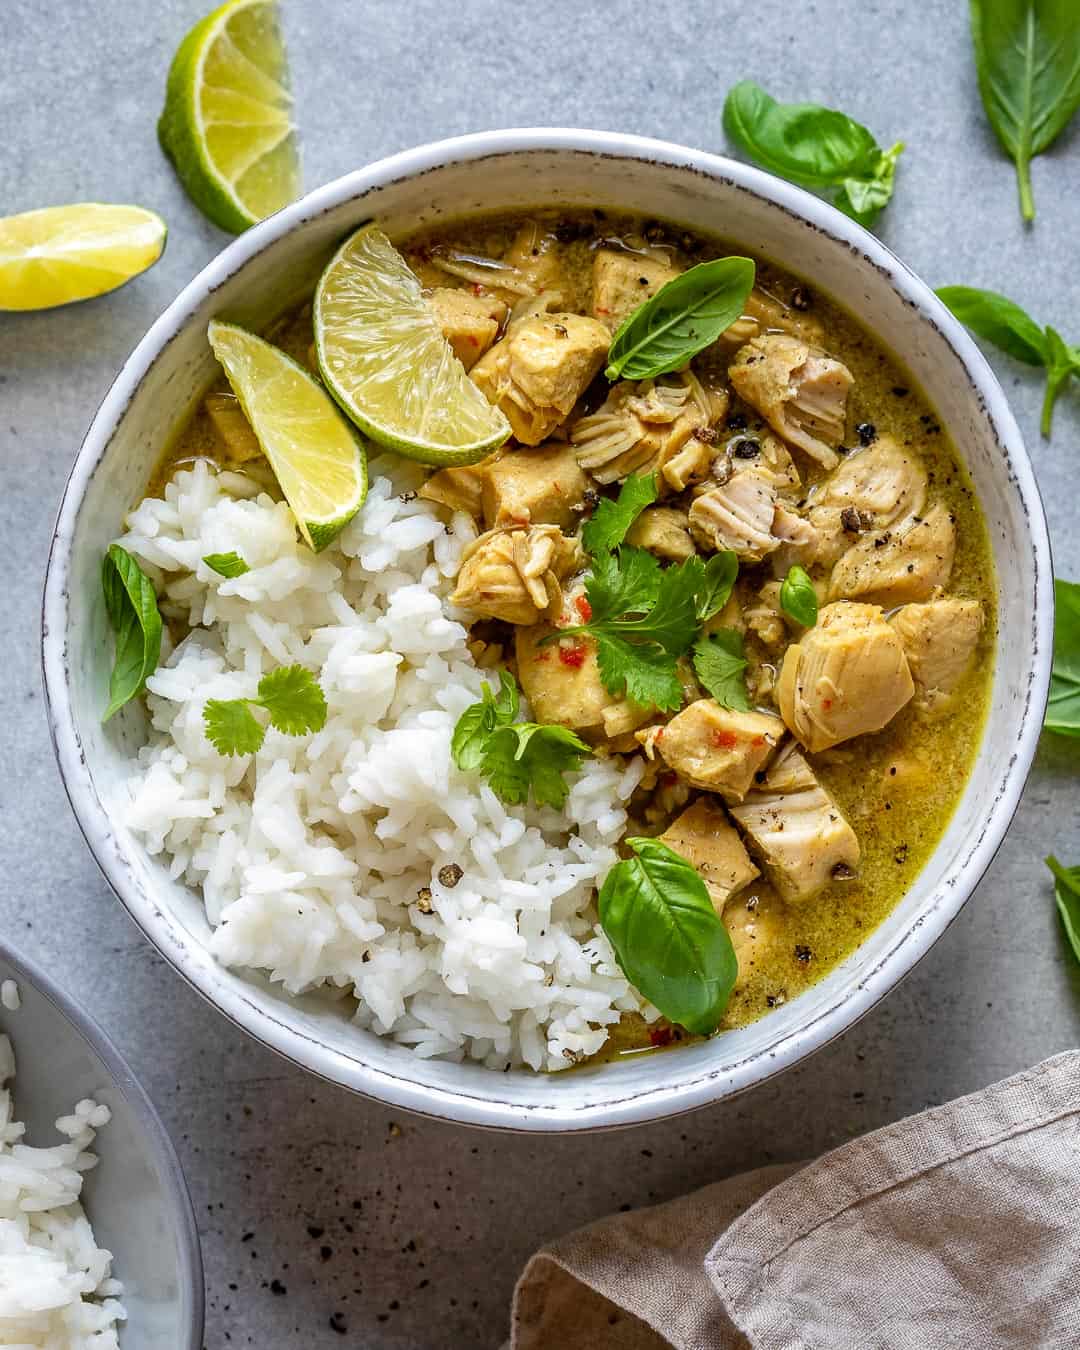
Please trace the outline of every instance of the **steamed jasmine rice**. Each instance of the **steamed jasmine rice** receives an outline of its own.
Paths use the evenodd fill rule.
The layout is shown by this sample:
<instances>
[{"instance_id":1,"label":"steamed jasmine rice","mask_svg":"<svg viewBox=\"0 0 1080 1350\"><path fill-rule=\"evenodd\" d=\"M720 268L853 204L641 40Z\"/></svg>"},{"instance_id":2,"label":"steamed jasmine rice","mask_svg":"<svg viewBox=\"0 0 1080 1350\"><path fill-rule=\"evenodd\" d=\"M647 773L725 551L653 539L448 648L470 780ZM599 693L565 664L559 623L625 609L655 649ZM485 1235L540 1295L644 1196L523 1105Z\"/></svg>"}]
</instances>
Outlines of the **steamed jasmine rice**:
<instances>
[{"instance_id":1,"label":"steamed jasmine rice","mask_svg":"<svg viewBox=\"0 0 1080 1350\"><path fill-rule=\"evenodd\" d=\"M490 679L470 655L465 618L447 602L463 549L477 534L471 517L459 512L446 526L434 505L414 497L423 472L397 458L374 461L367 504L334 545L317 555L298 539L292 512L248 477L199 461L130 513L122 543L154 580L163 614L181 638L147 682L151 731L130 782L129 825L176 876L202 891L215 953L226 966L259 969L294 995L323 986L355 997L356 1022L423 1055L556 1070L598 1051L624 1011L657 1015L627 983L597 922L594 900L628 824L625 805L643 775L643 761L591 758L573 775L565 807L504 806L483 781L456 769L449 750L454 724ZM265 673L296 662L312 672L325 694L329 713L322 731L294 738L270 729L257 753L224 758L205 738L203 711L206 700L252 697ZM231 580L214 573L203 557L237 552L251 570Z\"/></svg>"},{"instance_id":2,"label":"steamed jasmine rice","mask_svg":"<svg viewBox=\"0 0 1080 1350\"><path fill-rule=\"evenodd\" d=\"M70 1116L61 1117L55 1125L65 1142L45 1148L24 1144L25 1126L15 1121L11 1082L15 1074L15 1060L9 1037L0 1034L0 1345L26 1350L118 1350L117 1326L125 1317L119 1282L111 1277L111 1253L99 1247L80 1201L84 1173L98 1162L89 1150L97 1130L109 1121L109 1108L89 1100L79 1102Z\"/></svg>"}]
</instances>

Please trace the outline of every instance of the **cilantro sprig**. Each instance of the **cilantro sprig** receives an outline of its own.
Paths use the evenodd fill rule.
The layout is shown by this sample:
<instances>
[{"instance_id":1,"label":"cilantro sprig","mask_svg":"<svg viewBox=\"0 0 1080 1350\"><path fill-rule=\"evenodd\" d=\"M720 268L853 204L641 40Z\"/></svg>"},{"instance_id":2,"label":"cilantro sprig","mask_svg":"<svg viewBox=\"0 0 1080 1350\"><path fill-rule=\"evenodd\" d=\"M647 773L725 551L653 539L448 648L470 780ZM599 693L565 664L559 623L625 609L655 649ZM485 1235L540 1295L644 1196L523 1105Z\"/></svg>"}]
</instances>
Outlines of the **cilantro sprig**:
<instances>
[{"instance_id":1,"label":"cilantro sprig","mask_svg":"<svg viewBox=\"0 0 1080 1350\"><path fill-rule=\"evenodd\" d=\"M751 705L747 692L745 672L749 664L745 656L743 637L736 629L725 628L699 639L693 647L693 664L698 680L720 706L739 711L750 711Z\"/></svg>"},{"instance_id":2,"label":"cilantro sprig","mask_svg":"<svg viewBox=\"0 0 1080 1350\"><path fill-rule=\"evenodd\" d=\"M629 475L622 485L617 499L605 498L599 502L593 514L583 527L582 540L585 549L593 555L612 551L622 544L635 521L644 509L657 500L658 490L655 473L641 476Z\"/></svg>"},{"instance_id":3,"label":"cilantro sprig","mask_svg":"<svg viewBox=\"0 0 1080 1350\"><path fill-rule=\"evenodd\" d=\"M260 680L257 697L227 700L211 699L206 702L203 715L206 735L218 753L228 756L255 753L262 747L266 728L255 716L252 710L255 706L269 713L269 725L285 734L296 736L322 730L327 718L327 704L322 690L311 674L302 666L292 665L270 672Z\"/></svg>"},{"instance_id":4,"label":"cilantro sprig","mask_svg":"<svg viewBox=\"0 0 1080 1350\"><path fill-rule=\"evenodd\" d=\"M498 695L485 683L481 701L469 706L457 720L451 742L451 754L460 771L480 773L503 802L516 805L527 800L530 790L536 805L562 807L569 791L564 775L578 769L583 759L592 753L590 747L565 727L516 721L520 704L517 686L512 676L502 670Z\"/></svg>"}]
</instances>

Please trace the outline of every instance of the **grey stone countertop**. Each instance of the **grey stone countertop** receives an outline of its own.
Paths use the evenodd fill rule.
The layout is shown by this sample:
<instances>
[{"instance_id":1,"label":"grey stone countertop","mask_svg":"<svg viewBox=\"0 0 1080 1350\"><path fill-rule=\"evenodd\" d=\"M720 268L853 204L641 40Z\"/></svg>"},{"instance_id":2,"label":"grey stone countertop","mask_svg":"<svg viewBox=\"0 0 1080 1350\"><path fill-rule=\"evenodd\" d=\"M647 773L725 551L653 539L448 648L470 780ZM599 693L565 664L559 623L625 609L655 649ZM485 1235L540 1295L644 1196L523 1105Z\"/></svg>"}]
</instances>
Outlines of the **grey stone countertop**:
<instances>
[{"instance_id":1,"label":"grey stone countertop","mask_svg":"<svg viewBox=\"0 0 1080 1350\"><path fill-rule=\"evenodd\" d=\"M60 312L0 316L0 520L12 561L0 608L6 638L0 728L0 924L5 935L52 971L114 1037L163 1113L185 1165L202 1229L208 1290L207 1347L495 1347L505 1334L511 1286L526 1256L543 1240L613 1210L651 1203L766 1161L807 1158L850 1137L989 1083L1078 1043L1080 970L1071 965L1055 919L1043 854L1080 860L1076 747L1046 738L1008 841L963 914L907 981L842 1039L791 1072L732 1102L684 1118L601 1137L506 1137L405 1116L307 1077L237 1031L180 980L141 937L101 878L69 812L48 741L39 675L39 605L49 537L61 490L90 417L128 353L158 313L227 240L189 204L158 149L154 129L171 52L208 1L6 0L0 95L0 214L76 200L137 202L160 211L171 227L167 253L156 269L114 296ZM737 78L755 77L782 98L823 100L864 120L884 143L907 141L896 198L880 227L883 238L931 284L959 282L1001 289L1080 342L1075 240L1080 199L1080 126L1033 166L1039 219L1025 230L1018 215L1012 170L986 127L976 91L964 6L955 0L909 3L769 0L742 8L709 0L611 2L293 0L285 6L309 186L421 141L496 126L567 125L637 132L722 151L722 96ZM1080 577L1075 484L1080 436L1080 386L1060 399L1052 444L1038 437L1039 373L992 356L1030 444L1062 575Z\"/></svg>"}]
</instances>

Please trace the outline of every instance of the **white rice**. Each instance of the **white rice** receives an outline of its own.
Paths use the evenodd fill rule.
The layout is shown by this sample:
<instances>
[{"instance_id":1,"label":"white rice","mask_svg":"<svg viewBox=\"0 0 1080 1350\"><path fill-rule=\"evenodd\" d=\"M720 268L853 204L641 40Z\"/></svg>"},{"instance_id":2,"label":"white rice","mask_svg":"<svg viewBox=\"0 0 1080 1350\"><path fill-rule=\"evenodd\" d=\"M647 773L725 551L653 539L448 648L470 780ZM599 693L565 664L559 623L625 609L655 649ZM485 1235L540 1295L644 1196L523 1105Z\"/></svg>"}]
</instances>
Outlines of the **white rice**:
<instances>
[{"instance_id":1,"label":"white rice","mask_svg":"<svg viewBox=\"0 0 1080 1350\"><path fill-rule=\"evenodd\" d=\"M10 1038L0 1033L0 1346L47 1350L118 1350L118 1324L127 1316L118 1298L122 1286L110 1275L112 1255L98 1246L80 1201L84 1173L96 1165L97 1157L88 1151L98 1129L109 1121L109 1108L89 1100L80 1101L71 1115L56 1120L56 1128L66 1141L45 1149L24 1144L25 1126L14 1120L11 1082L16 1070Z\"/></svg>"},{"instance_id":2,"label":"white rice","mask_svg":"<svg viewBox=\"0 0 1080 1350\"><path fill-rule=\"evenodd\" d=\"M193 629L147 682L153 730L131 781L128 822L153 854L168 856L171 874L201 888L218 959L230 966L258 968L294 994L324 985L357 996L357 1022L426 1056L469 1057L493 1067L561 1068L600 1049L623 1010L656 1015L626 982L596 921L594 894L613 862L642 764L590 758L574 777L564 810L503 806L479 777L458 772L450 756L450 736L459 714L479 697L485 677L467 652L467 628L445 598L475 526L464 514L445 527L435 507L413 496L421 477L413 465L389 457L372 463L369 500L335 546L316 556L298 540L290 511L241 476L198 463L132 512L121 541L156 580L164 611ZM223 758L202 731L205 700L253 695L264 672L297 662L314 672L329 702L329 719L321 732L295 739L270 730L258 755ZM204 555L237 551L252 570L233 581L222 579L200 562ZM439 871L453 862L464 874L454 887L439 882ZM416 905L421 888L431 888L430 914Z\"/></svg>"}]
</instances>

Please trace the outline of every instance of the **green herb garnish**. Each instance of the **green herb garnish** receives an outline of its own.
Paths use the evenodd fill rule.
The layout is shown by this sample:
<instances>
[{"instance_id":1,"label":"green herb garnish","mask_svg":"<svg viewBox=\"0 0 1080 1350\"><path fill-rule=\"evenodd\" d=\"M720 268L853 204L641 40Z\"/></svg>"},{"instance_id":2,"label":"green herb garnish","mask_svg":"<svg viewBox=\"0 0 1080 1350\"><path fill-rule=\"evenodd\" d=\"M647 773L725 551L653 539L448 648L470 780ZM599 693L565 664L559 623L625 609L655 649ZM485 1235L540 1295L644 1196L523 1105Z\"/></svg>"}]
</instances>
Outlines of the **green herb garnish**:
<instances>
[{"instance_id":1,"label":"green herb garnish","mask_svg":"<svg viewBox=\"0 0 1080 1350\"><path fill-rule=\"evenodd\" d=\"M266 728L254 715L251 708L258 707L269 713L269 724L281 733L296 736L322 730L327 718L327 704L322 690L310 672L298 664L274 670L260 679L257 697L226 700L210 699L204 706L204 726L207 737L221 755L254 754L262 747Z\"/></svg>"},{"instance_id":2,"label":"green herb garnish","mask_svg":"<svg viewBox=\"0 0 1080 1350\"><path fill-rule=\"evenodd\" d=\"M723 116L725 133L747 156L775 174L808 188L833 193L833 204L863 225L871 226L892 195L897 160L904 147L900 141L887 150L882 150L869 130L840 111L813 104L780 104L753 81L743 81L728 91Z\"/></svg>"},{"instance_id":3,"label":"green herb garnish","mask_svg":"<svg viewBox=\"0 0 1080 1350\"><path fill-rule=\"evenodd\" d=\"M125 704L142 693L148 676L153 673L159 663L163 628L153 585L133 556L116 543L108 547L103 564L102 579L107 615L115 637L115 658L110 680L109 703L102 721L107 721Z\"/></svg>"},{"instance_id":4,"label":"green herb garnish","mask_svg":"<svg viewBox=\"0 0 1080 1350\"><path fill-rule=\"evenodd\" d=\"M1068 941L1075 959L1080 963L1080 867L1063 867L1052 854L1044 860L1055 878L1055 895L1058 912Z\"/></svg>"},{"instance_id":5,"label":"green herb garnish","mask_svg":"<svg viewBox=\"0 0 1080 1350\"><path fill-rule=\"evenodd\" d=\"M819 605L816 591L813 583L807 572L800 566L793 564L781 585L779 597L781 610L805 628L813 627L817 623Z\"/></svg>"},{"instance_id":6,"label":"green herb garnish","mask_svg":"<svg viewBox=\"0 0 1080 1350\"><path fill-rule=\"evenodd\" d=\"M728 602L738 574L738 557L732 550L722 550L712 555L706 563L696 554L681 565L682 574L695 589L695 607L699 622L703 623L721 611Z\"/></svg>"},{"instance_id":7,"label":"green herb garnish","mask_svg":"<svg viewBox=\"0 0 1080 1350\"><path fill-rule=\"evenodd\" d=\"M697 354L712 343L742 315L755 278L755 263L747 258L733 256L698 264L665 284L658 292L629 315L615 333L608 354L607 379L641 380L680 370Z\"/></svg>"},{"instance_id":8,"label":"green herb garnish","mask_svg":"<svg viewBox=\"0 0 1080 1350\"><path fill-rule=\"evenodd\" d=\"M531 792L536 805L562 807L569 791L564 774L578 770L583 759L592 753L591 748L572 732L562 726L517 722L519 699L516 683L507 672L501 671L499 695L494 695L489 685L484 686L482 700L466 709L456 723L451 742L452 757L460 771L481 773L501 801L514 805L525 801Z\"/></svg>"},{"instance_id":9,"label":"green herb garnish","mask_svg":"<svg viewBox=\"0 0 1080 1350\"><path fill-rule=\"evenodd\" d=\"M718 1027L739 971L729 934L694 866L657 839L638 837L624 841L636 856L617 863L608 875L599 893L599 919L627 979L670 1020L697 1034L709 1034Z\"/></svg>"},{"instance_id":10,"label":"green herb garnish","mask_svg":"<svg viewBox=\"0 0 1080 1350\"><path fill-rule=\"evenodd\" d=\"M980 94L991 125L1016 167L1021 215L1026 222L1035 219L1029 161L1049 147L1080 108L1080 7L1075 0L971 0L971 24Z\"/></svg>"},{"instance_id":11,"label":"green herb garnish","mask_svg":"<svg viewBox=\"0 0 1080 1350\"><path fill-rule=\"evenodd\" d=\"M1080 375L1080 347L1069 346L1052 327L1042 328L1014 302L995 292L963 286L945 286L937 289L936 293L956 316L977 335L1024 363L1045 368L1047 373L1040 431L1044 437L1050 437L1054 405L1064 385L1071 375Z\"/></svg>"},{"instance_id":12,"label":"green herb garnish","mask_svg":"<svg viewBox=\"0 0 1080 1350\"><path fill-rule=\"evenodd\" d=\"M627 477L621 487L617 501L606 497L599 502L593 514L582 528L582 544L590 554L612 551L622 544L633 523L645 508L656 500L658 493L656 474Z\"/></svg>"},{"instance_id":13,"label":"green herb garnish","mask_svg":"<svg viewBox=\"0 0 1080 1350\"><path fill-rule=\"evenodd\" d=\"M1044 726L1051 732L1070 737L1080 737L1080 584L1055 578L1055 626L1052 674L1047 711Z\"/></svg>"},{"instance_id":14,"label":"green herb garnish","mask_svg":"<svg viewBox=\"0 0 1080 1350\"><path fill-rule=\"evenodd\" d=\"M219 575L227 579L234 579L250 571L249 567L240 555L233 551L225 553L205 555L202 560L209 568Z\"/></svg>"},{"instance_id":15,"label":"green herb garnish","mask_svg":"<svg viewBox=\"0 0 1080 1350\"><path fill-rule=\"evenodd\" d=\"M745 672L748 667L742 635L736 629L721 629L698 640L693 646L693 664L698 680L711 696L723 707L739 711L749 711L751 706L746 687Z\"/></svg>"}]
</instances>

